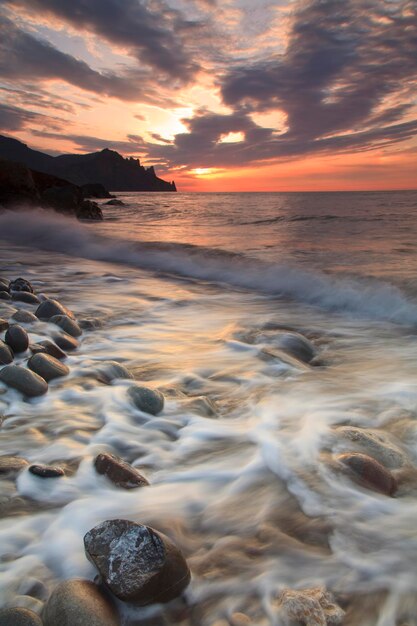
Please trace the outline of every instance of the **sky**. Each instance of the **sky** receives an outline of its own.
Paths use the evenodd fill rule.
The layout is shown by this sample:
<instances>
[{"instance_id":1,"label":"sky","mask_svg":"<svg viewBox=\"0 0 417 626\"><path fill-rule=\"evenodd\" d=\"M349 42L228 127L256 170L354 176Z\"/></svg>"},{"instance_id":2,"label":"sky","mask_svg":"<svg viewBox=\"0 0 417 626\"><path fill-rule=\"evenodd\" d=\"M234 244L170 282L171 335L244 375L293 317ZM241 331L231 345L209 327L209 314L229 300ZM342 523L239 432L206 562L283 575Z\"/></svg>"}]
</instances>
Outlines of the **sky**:
<instances>
[{"instance_id":1,"label":"sky","mask_svg":"<svg viewBox=\"0 0 417 626\"><path fill-rule=\"evenodd\" d=\"M144 165L154 165L159 176L176 182L181 191L287 191L402 189L417 188L417 0L0 0L0 133L20 139L31 147L53 154L96 151L108 147L126 156L139 157Z\"/></svg>"}]
</instances>

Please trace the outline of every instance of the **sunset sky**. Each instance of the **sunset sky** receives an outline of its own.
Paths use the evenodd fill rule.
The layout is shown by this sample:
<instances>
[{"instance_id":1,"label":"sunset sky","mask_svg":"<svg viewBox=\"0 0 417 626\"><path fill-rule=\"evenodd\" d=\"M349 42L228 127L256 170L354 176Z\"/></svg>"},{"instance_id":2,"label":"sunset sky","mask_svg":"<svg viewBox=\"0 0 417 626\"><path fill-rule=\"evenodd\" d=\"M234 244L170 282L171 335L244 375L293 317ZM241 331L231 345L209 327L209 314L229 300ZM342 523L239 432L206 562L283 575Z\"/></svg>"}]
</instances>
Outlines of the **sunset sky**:
<instances>
[{"instance_id":1,"label":"sunset sky","mask_svg":"<svg viewBox=\"0 0 417 626\"><path fill-rule=\"evenodd\" d=\"M155 164L158 175L175 182L182 191L402 189L417 188L417 0L0 0L0 133L21 139L31 147L54 153L92 151L110 147L127 156L138 156L145 165Z\"/></svg>"}]
</instances>

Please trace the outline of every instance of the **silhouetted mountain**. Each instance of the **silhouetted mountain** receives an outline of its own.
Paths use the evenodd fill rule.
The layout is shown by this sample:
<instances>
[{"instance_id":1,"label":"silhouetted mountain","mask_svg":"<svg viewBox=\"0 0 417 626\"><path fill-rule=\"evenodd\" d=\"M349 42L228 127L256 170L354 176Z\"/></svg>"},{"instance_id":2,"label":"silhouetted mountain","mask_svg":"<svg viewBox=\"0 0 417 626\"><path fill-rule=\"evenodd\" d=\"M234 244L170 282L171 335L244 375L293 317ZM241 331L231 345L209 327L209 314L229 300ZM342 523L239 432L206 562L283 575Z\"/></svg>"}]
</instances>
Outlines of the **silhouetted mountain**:
<instances>
[{"instance_id":1,"label":"silhouetted mountain","mask_svg":"<svg viewBox=\"0 0 417 626\"><path fill-rule=\"evenodd\" d=\"M0 157L10 161L22 163L32 169L63 178L77 185L84 185L98 182L108 189L118 191L176 191L175 182L169 183L157 177L153 167L146 168L140 165L140 160L133 158L124 158L117 152L107 149L98 152L80 155L76 154L61 155L54 157L38 151L30 149L27 145L15 139L0 135Z\"/></svg>"}]
</instances>

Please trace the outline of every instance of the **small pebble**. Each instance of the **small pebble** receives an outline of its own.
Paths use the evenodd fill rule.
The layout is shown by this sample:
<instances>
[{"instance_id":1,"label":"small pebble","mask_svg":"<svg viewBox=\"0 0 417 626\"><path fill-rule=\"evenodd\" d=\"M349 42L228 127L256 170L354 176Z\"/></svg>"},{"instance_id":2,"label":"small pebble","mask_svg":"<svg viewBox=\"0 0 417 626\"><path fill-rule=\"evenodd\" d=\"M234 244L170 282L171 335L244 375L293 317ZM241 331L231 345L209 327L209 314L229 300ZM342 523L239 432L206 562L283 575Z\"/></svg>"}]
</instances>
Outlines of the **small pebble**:
<instances>
[{"instance_id":1,"label":"small pebble","mask_svg":"<svg viewBox=\"0 0 417 626\"><path fill-rule=\"evenodd\" d=\"M39 465L32 465L29 467L29 471L33 474L42 478L52 478L61 477L65 475L64 471L61 467L57 466Z\"/></svg>"}]
</instances>

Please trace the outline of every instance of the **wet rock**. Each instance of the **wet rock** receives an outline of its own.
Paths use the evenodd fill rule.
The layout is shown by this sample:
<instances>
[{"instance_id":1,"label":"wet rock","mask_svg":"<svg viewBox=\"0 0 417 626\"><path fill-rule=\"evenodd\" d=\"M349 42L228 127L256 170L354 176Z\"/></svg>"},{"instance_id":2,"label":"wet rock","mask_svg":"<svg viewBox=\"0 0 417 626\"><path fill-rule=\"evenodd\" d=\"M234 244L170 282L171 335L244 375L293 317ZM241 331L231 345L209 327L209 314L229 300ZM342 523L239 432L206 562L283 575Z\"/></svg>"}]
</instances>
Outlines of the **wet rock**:
<instances>
[{"instance_id":1,"label":"wet rock","mask_svg":"<svg viewBox=\"0 0 417 626\"><path fill-rule=\"evenodd\" d=\"M116 379L133 379L133 374L125 367L117 362L113 361L107 361L99 364L97 367L98 376L99 380L107 384Z\"/></svg>"},{"instance_id":2,"label":"wet rock","mask_svg":"<svg viewBox=\"0 0 417 626\"><path fill-rule=\"evenodd\" d=\"M81 185L81 189L83 193L83 198L111 198L113 197L102 184L98 183L89 183Z\"/></svg>"},{"instance_id":3,"label":"wet rock","mask_svg":"<svg viewBox=\"0 0 417 626\"><path fill-rule=\"evenodd\" d=\"M364 454L358 453L345 453L337 456L337 461L349 470L351 477L361 484L384 494L392 496L395 492L397 488L397 482L391 472L373 458Z\"/></svg>"},{"instance_id":4,"label":"wet rock","mask_svg":"<svg viewBox=\"0 0 417 626\"><path fill-rule=\"evenodd\" d=\"M28 311L21 309L20 309L13 314L12 319L18 322L23 323L29 324L38 321L38 318L32 313Z\"/></svg>"},{"instance_id":5,"label":"wet rock","mask_svg":"<svg viewBox=\"0 0 417 626\"><path fill-rule=\"evenodd\" d=\"M164 396L159 391L150 389L139 385L134 385L129 388L127 393L137 408L142 411L154 415L156 415L162 411L164 406Z\"/></svg>"},{"instance_id":6,"label":"wet rock","mask_svg":"<svg viewBox=\"0 0 417 626\"><path fill-rule=\"evenodd\" d=\"M7 344L5 344L1 339L0 341L0 365L5 365L10 364L13 360L13 354L11 350Z\"/></svg>"},{"instance_id":7,"label":"wet rock","mask_svg":"<svg viewBox=\"0 0 417 626\"><path fill-rule=\"evenodd\" d=\"M53 339L56 344L63 350L70 351L76 350L79 346L79 342L73 337L65 333L59 333L53 335Z\"/></svg>"},{"instance_id":8,"label":"wet rock","mask_svg":"<svg viewBox=\"0 0 417 626\"><path fill-rule=\"evenodd\" d=\"M11 297L8 291L2 290L0 290L0 300L11 300Z\"/></svg>"},{"instance_id":9,"label":"wet rock","mask_svg":"<svg viewBox=\"0 0 417 626\"><path fill-rule=\"evenodd\" d=\"M381 431L375 431L349 426L337 427L336 433L349 441L354 443L361 451L370 455L387 468L397 468L401 467L407 462L407 458L404 452L391 441L389 436Z\"/></svg>"},{"instance_id":10,"label":"wet rock","mask_svg":"<svg viewBox=\"0 0 417 626\"><path fill-rule=\"evenodd\" d=\"M9 291L9 282L11 282L7 279L2 277L0 277L0 291Z\"/></svg>"},{"instance_id":11,"label":"wet rock","mask_svg":"<svg viewBox=\"0 0 417 626\"><path fill-rule=\"evenodd\" d=\"M70 371L68 367L57 359L47 354L39 353L32 356L28 361L28 367L39 375L48 382L56 378L68 375Z\"/></svg>"},{"instance_id":12,"label":"wet rock","mask_svg":"<svg viewBox=\"0 0 417 626\"><path fill-rule=\"evenodd\" d=\"M62 360L67 357L66 353L62 350L56 344L49 340L45 340L35 344L30 344L29 347L30 351L34 354L43 353L48 354L56 359Z\"/></svg>"},{"instance_id":13,"label":"wet rock","mask_svg":"<svg viewBox=\"0 0 417 626\"><path fill-rule=\"evenodd\" d=\"M5 320L1 318L0 319L0 332L6 331L9 326L9 323Z\"/></svg>"},{"instance_id":14,"label":"wet rock","mask_svg":"<svg viewBox=\"0 0 417 626\"><path fill-rule=\"evenodd\" d=\"M103 204L106 204L104 205L119 206L124 206L125 204L124 202L118 199L113 199L109 201Z\"/></svg>"},{"instance_id":15,"label":"wet rock","mask_svg":"<svg viewBox=\"0 0 417 626\"><path fill-rule=\"evenodd\" d=\"M22 470L29 465L28 461L24 458L12 456L0 456L0 474L16 474Z\"/></svg>"},{"instance_id":16,"label":"wet rock","mask_svg":"<svg viewBox=\"0 0 417 626\"><path fill-rule=\"evenodd\" d=\"M34 290L30 282L23 278L19 277L19 278L9 282L9 290L12 291L18 292L20 291L34 294Z\"/></svg>"},{"instance_id":17,"label":"wet rock","mask_svg":"<svg viewBox=\"0 0 417 626\"><path fill-rule=\"evenodd\" d=\"M74 314L66 307L56 300L52 299L48 299L40 303L35 313L38 318L42 320L48 321L52 317L56 315L65 315L71 319L75 319Z\"/></svg>"},{"instance_id":18,"label":"wet rock","mask_svg":"<svg viewBox=\"0 0 417 626\"><path fill-rule=\"evenodd\" d=\"M79 319L78 323L81 329L90 331L102 328L103 324L102 324L101 320L100 320L96 318L84 318L80 320Z\"/></svg>"},{"instance_id":19,"label":"wet rock","mask_svg":"<svg viewBox=\"0 0 417 626\"><path fill-rule=\"evenodd\" d=\"M102 453L97 456L94 462L95 469L99 474L104 475L117 486L126 489L131 489L150 485L146 478L135 468L117 456L107 453Z\"/></svg>"},{"instance_id":20,"label":"wet rock","mask_svg":"<svg viewBox=\"0 0 417 626\"><path fill-rule=\"evenodd\" d=\"M24 302L30 304L39 304L40 301L38 297L32 293L24 291L10 291L11 298L15 301L19 301Z\"/></svg>"},{"instance_id":21,"label":"wet rock","mask_svg":"<svg viewBox=\"0 0 417 626\"><path fill-rule=\"evenodd\" d=\"M10 325L5 335L5 341L14 353L20 353L24 352L28 349L29 343L29 338L26 330L17 324L12 324L14 325Z\"/></svg>"},{"instance_id":22,"label":"wet rock","mask_svg":"<svg viewBox=\"0 0 417 626\"><path fill-rule=\"evenodd\" d=\"M53 591L46 605L43 615L44 626L121 626L116 611L108 599L92 581L74 579L62 582Z\"/></svg>"},{"instance_id":23,"label":"wet rock","mask_svg":"<svg viewBox=\"0 0 417 626\"><path fill-rule=\"evenodd\" d=\"M297 359L305 363L310 363L316 355L316 351L313 345L301 334L293 332L289 332L278 336L274 342L275 345L285 352Z\"/></svg>"},{"instance_id":24,"label":"wet rock","mask_svg":"<svg viewBox=\"0 0 417 626\"><path fill-rule=\"evenodd\" d=\"M60 466L37 465L31 465L29 468L29 472L33 474L42 478L55 478L64 476L65 474L64 470Z\"/></svg>"},{"instance_id":25,"label":"wet rock","mask_svg":"<svg viewBox=\"0 0 417 626\"><path fill-rule=\"evenodd\" d=\"M116 519L103 522L92 529L84 536L84 545L88 559L97 567L104 583L117 598L142 606L154 603L167 602L181 594L190 582L190 571L184 558L176 546L164 535L151 528L125 520Z\"/></svg>"},{"instance_id":26,"label":"wet rock","mask_svg":"<svg viewBox=\"0 0 417 626\"><path fill-rule=\"evenodd\" d=\"M42 626L42 620L37 614L30 610L25 608L8 608L4 609L0 609L0 626Z\"/></svg>"},{"instance_id":27,"label":"wet rock","mask_svg":"<svg viewBox=\"0 0 417 626\"><path fill-rule=\"evenodd\" d=\"M302 590L293 590L287 589L282 592L278 599L278 608L281 615L288 620L293 620L306 626L319 626L336 625L342 623L344 616L344 611L336 604L332 595L321 588L314 588Z\"/></svg>"},{"instance_id":28,"label":"wet rock","mask_svg":"<svg viewBox=\"0 0 417 626\"><path fill-rule=\"evenodd\" d=\"M28 369L14 365L7 365L2 369L0 371L0 381L24 394L29 397L34 397L42 395L46 393L48 389L46 381L37 374Z\"/></svg>"},{"instance_id":29,"label":"wet rock","mask_svg":"<svg viewBox=\"0 0 417 626\"><path fill-rule=\"evenodd\" d=\"M78 337L82 335L82 331L77 322L65 315L55 315L49 319L49 323L53 323L61 328L65 332L73 337Z\"/></svg>"}]
</instances>

